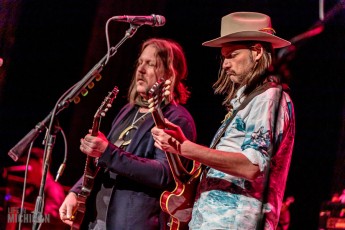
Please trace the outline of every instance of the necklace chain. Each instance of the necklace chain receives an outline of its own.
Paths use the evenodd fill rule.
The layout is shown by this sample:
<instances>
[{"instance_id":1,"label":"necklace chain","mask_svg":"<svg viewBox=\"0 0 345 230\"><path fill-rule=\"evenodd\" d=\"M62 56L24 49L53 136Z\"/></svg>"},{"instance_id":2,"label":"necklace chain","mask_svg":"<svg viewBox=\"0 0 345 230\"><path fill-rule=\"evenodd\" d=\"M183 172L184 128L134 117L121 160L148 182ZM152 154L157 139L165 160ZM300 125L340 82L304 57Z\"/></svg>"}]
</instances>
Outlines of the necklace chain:
<instances>
[{"instance_id":1,"label":"necklace chain","mask_svg":"<svg viewBox=\"0 0 345 230\"><path fill-rule=\"evenodd\" d=\"M142 119L149 113L151 112L149 111L145 113L141 116L138 118L137 117L137 116L139 113L140 108L139 108L136 113L134 117L132 122L132 126L134 126L138 121Z\"/></svg>"}]
</instances>

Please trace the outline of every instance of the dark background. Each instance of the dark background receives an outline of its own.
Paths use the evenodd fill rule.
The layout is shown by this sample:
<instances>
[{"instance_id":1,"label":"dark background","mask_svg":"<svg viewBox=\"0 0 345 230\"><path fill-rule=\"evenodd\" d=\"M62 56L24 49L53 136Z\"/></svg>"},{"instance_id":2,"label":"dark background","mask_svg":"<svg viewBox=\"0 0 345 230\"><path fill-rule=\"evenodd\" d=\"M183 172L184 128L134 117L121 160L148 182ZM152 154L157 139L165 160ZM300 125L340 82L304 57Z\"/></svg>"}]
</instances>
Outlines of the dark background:
<instances>
[{"instance_id":1,"label":"dark background","mask_svg":"<svg viewBox=\"0 0 345 230\"><path fill-rule=\"evenodd\" d=\"M202 47L201 43L219 36L221 17L234 11L255 11L265 13L271 16L277 35L289 40L305 32L318 23L323 24L323 32L314 36L305 36L296 45L296 52L290 52L283 64L289 70L291 78L291 95L294 101L297 122L294 152L287 184L286 196L295 196L295 203L291 206L292 218L291 229L316 229L318 225L318 216L322 202L330 200L333 193L342 191L345 186L344 158L345 84L345 24L344 1L324 0L325 21L319 22L319 1L315 0L274 1L270 0L255 1L243 0L234 1L226 0L140 0L132 1L62 0L58 1L28 0L0 0L0 55L4 60L4 65L0 69L0 152L1 168L14 164L7 154L9 150L51 112L57 100L64 92L83 77L106 53L105 24L108 18L115 15L149 15L153 13L166 16L167 23L162 27L141 26L135 35L124 43L110 60L101 73L103 77L78 104L72 104L58 115L58 120L67 137L68 143L68 157L66 170L60 181L64 186L70 186L82 175L85 159L84 155L78 150L80 138L84 136L92 124L93 115L106 95L116 84L119 88L120 92L113 106L102 121L101 130L106 133L115 114L126 102L126 94L132 75L134 62L137 57L140 43L147 38L156 36L175 39L184 47L189 67L189 78L186 83L193 95L186 106L195 118L198 132L198 143L205 145L209 144L225 113L221 96L214 96L211 85L217 78L219 49ZM124 35L130 24L121 22L111 22L109 28L111 45L114 46ZM63 137L58 133L52 157L51 170L54 175L63 158ZM45 133L41 132L34 145L40 146Z\"/></svg>"}]
</instances>

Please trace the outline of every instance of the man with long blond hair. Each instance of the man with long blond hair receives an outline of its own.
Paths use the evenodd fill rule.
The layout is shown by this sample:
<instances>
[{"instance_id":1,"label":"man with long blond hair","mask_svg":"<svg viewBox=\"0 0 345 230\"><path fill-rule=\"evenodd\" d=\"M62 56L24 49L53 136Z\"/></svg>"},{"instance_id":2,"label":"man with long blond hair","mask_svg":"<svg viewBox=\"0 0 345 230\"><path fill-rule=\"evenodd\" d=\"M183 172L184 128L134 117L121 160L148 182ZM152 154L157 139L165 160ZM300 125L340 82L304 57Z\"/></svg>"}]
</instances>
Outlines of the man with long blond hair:
<instances>
[{"instance_id":1,"label":"man with long blond hair","mask_svg":"<svg viewBox=\"0 0 345 230\"><path fill-rule=\"evenodd\" d=\"M86 221L87 229L140 229L151 230L166 229L167 220L161 210L159 201L161 193L173 185L174 180L164 151L154 147L154 141L149 130L155 125L148 107L147 91L160 79L170 80L171 93L162 109L164 116L177 125L181 126L186 136L192 140L196 138L195 124L190 114L181 104L186 103L189 93L182 81L187 78L187 66L184 53L180 45L172 40L152 38L144 42L141 47L140 55L137 61L136 68L128 94L128 104L123 107L114 120L110 132L106 138L100 131L96 137L88 134L81 140L80 150L90 156L98 158L98 165L102 170L96 179L93 207L90 211L97 213ZM76 206L76 195L80 191L82 179L71 189L60 209L60 218L67 224L72 225L71 217Z\"/></svg>"}]
</instances>

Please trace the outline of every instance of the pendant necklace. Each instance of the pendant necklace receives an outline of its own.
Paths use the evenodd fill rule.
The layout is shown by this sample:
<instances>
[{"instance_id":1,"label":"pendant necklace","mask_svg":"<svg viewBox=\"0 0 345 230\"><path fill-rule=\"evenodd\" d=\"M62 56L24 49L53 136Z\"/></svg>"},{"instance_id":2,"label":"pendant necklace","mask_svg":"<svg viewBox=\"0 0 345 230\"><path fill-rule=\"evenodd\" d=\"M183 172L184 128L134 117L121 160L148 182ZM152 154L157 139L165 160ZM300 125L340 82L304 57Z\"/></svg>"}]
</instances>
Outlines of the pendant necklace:
<instances>
[{"instance_id":1,"label":"pendant necklace","mask_svg":"<svg viewBox=\"0 0 345 230\"><path fill-rule=\"evenodd\" d=\"M143 121L145 117L149 112L150 114L150 111L147 112L142 115L138 118L137 117L139 113L140 108L139 108L136 113L133 119L132 124L125 129L121 132L118 139L115 143L116 146L126 146L130 144L131 140L132 139L130 139L126 141L123 138L127 136L132 129L137 130L138 128L138 126L136 126L136 123L142 119Z\"/></svg>"},{"instance_id":2,"label":"pendant necklace","mask_svg":"<svg viewBox=\"0 0 345 230\"><path fill-rule=\"evenodd\" d=\"M139 115L139 112L140 108L139 108L136 113L133 119L131 126L133 126L137 128L135 125L139 120L143 119L144 121L144 117L149 113L151 112L149 111L145 113L137 119L136 120L138 113Z\"/></svg>"}]
</instances>

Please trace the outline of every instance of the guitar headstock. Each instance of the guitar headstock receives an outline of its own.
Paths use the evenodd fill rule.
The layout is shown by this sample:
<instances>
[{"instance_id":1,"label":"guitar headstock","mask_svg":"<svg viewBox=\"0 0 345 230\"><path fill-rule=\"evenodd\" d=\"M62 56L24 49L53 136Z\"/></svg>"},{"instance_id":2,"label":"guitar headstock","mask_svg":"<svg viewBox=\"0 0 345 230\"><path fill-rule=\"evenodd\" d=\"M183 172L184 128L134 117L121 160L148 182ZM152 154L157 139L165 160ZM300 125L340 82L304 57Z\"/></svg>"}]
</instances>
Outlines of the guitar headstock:
<instances>
[{"instance_id":1,"label":"guitar headstock","mask_svg":"<svg viewBox=\"0 0 345 230\"><path fill-rule=\"evenodd\" d=\"M160 107L162 103L170 94L170 86L171 82L169 80L165 80L161 78L154 84L148 92L149 101L149 108L155 122L158 127L163 128L165 127L165 123L163 115L161 110Z\"/></svg>"},{"instance_id":2,"label":"guitar headstock","mask_svg":"<svg viewBox=\"0 0 345 230\"><path fill-rule=\"evenodd\" d=\"M119 91L117 86L115 86L113 90L110 92L108 94L103 101L101 105L96 112L94 116L94 118L104 117L106 113L112 105L113 101L116 97Z\"/></svg>"},{"instance_id":3,"label":"guitar headstock","mask_svg":"<svg viewBox=\"0 0 345 230\"><path fill-rule=\"evenodd\" d=\"M152 110L158 109L161 104L170 94L170 84L171 84L170 80L165 80L162 78L161 78L154 84L148 92L148 96L149 100L148 99L149 104L149 108Z\"/></svg>"}]
</instances>

